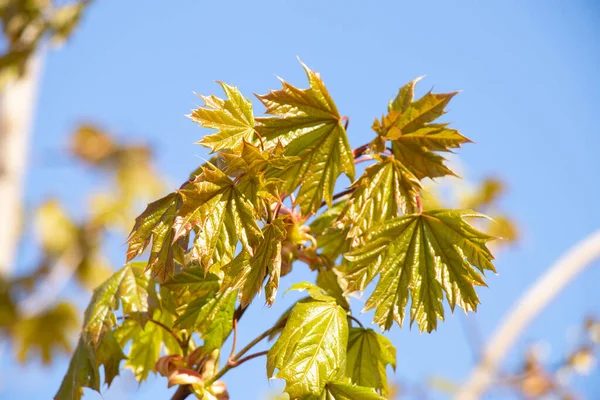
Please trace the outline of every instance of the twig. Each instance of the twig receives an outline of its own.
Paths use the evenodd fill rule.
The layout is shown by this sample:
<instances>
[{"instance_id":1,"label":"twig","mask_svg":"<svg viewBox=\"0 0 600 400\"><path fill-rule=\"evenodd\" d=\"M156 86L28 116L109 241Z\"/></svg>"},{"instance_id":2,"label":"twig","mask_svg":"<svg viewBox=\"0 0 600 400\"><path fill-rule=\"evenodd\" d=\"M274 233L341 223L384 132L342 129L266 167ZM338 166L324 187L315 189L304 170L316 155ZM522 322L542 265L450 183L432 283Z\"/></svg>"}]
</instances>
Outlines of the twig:
<instances>
[{"instance_id":1,"label":"twig","mask_svg":"<svg viewBox=\"0 0 600 400\"><path fill-rule=\"evenodd\" d=\"M237 341L237 327L238 321L234 316L233 323L233 339L232 346L229 358L229 360L233 359L235 352Z\"/></svg>"},{"instance_id":2,"label":"twig","mask_svg":"<svg viewBox=\"0 0 600 400\"><path fill-rule=\"evenodd\" d=\"M344 129L346 130L348 129L349 121L349 117L347 116L342 116L340 120L344 122Z\"/></svg>"},{"instance_id":3,"label":"twig","mask_svg":"<svg viewBox=\"0 0 600 400\"><path fill-rule=\"evenodd\" d=\"M265 350L263 351L257 352L240 359L233 362L232 368L236 367L252 359L265 355L267 355L268 351L269 350Z\"/></svg>"},{"instance_id":4,"label":"twig","mask_svg":"<svg viewBox=\"0 0 600 400\"><path fill-rule=\"evenodd\" d=\"M531 321L566 285L595 260L600 257L600 229L578 243L557 260L549 270L531 286L529 290L516 302L485 347L479 363L475 366L466 382L459 391L456 398L462 400L479 399L484 393L493 380L502 361L521 333Z\"/></svg>"},{"instance_id":5,"label":"twig","mask_svg":"<svg viewBox=\"0 0 600 400\"><path fill-rule=\"evenodd\" d=\"M188 385L180 385L176 391L171 398L171 400L183 400L187 398L191 393L190 386Z\"/></svg>"},{"instance_id":6,"label":"twig","mask_svg":"<svg viewBox=\"0 0 600 400\"><path fill-rule=\"evenodd\" d=\"M348 188L343 191L336 194L332 197L332 201L334 201L344 196L353 192L354 192L355 188L351 188ZM327 202L323 201L320 206L321 207L323 207L327 205Z\"/></svg>"},{"instance_id":7,"label":"twig","mask_svg":"<svg viewBox=\"0 0 600 400\"><path fill-rule=\"evenodd\" d=\"M361 156L368 151L370 144L371 143L366 143L368 144L364 144L354 149L353 149L352 153L354 158L357 158Z\"/></svg>"}]
</instances>

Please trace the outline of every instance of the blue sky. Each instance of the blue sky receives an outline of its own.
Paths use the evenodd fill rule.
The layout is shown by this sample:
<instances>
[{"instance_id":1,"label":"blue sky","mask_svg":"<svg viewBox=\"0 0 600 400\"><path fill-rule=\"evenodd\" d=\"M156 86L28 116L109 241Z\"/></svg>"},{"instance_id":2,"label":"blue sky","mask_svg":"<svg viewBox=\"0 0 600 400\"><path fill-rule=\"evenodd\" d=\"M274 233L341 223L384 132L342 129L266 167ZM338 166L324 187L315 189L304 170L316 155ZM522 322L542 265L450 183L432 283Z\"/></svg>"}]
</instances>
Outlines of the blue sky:
<instances>
[{"instance_id":1,"label":"blue sky","mask_svg":"<svg viewBox=\"0 0 600 400\"><path fill-rule=\"evenodd\" d=\"M159 166L177 183L200 163L207 151L193 143L207 133L183 116L201 102L192 92L221 94L215 80L237 85L246 96L279 87L276 75L302 87L306 80L296 57L320 72L341 113L350 117L349 139L354 148L371 138L370 126L400 86L417 76L427 74L420 90L464 91L452 101L448 121L477 143L459 151L468 178L474 181L491 174L507 180L510 191L501 204L519 222L524 237L516 247L501 254L497 263L498 275L488 277L489 288L478 290L483 303L475 319L484 337L488 337L511 304L565 250L600 226L598 175L600 164L595 148L600 145L597 113L600 108L600 27L600 8L595 0L499 1L288 1L130 1L104 0L95 3L74 38L62 50L50 52L46 62L32 144L26 197L29 204L37 204L50 195L60 195L73 211L81 211L83 195L97 183L84 170L48 167L46 161L59 152L78 121L95 121L129 139L147 139L157 148ZM395 327L389 334L398 349L397 380L415 384L435 375L459 382L468 372L474 359L462 329L463 315L456 313L431 334ZM595 265L566 289L532 325L508 357L507 367L515 364L526 345L538 339L551 343L550 359L558 359L574 346L573 331L588 313L600 314L600 298L597 294L600 265ZM66 358L51 367L15 366L5 353L1 365L0 398L46 399L56 391L66 367ZM267 382L263 360L254 360L226 377L233 399L254 399L281 388L281 382ZM124 398L166 399L166 380L153 378L139 389L128 372L102 395L105 400ZM289 293L271 309L255 304L247 317L265 324L240 324L241 342L249 341L280 314L296 296ZM583 394L599 393L597 369L591 378L575 382ZM117 266L123 262L124 247L109 254ZM98 394L87 393L87 398L100 399ZM489 398L505 398L501 392Z\"/></svg>"}]
</instances>

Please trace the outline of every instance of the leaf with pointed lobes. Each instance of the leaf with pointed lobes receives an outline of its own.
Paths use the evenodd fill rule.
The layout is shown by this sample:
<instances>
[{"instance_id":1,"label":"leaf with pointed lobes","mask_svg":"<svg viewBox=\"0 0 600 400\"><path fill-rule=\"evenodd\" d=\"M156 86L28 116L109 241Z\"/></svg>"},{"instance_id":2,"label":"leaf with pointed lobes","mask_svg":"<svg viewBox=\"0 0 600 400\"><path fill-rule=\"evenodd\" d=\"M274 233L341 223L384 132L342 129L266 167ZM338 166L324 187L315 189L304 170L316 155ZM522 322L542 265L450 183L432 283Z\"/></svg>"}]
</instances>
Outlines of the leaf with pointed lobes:
<instances>
[{"instance_id":1,"label":"leaf with pointed lobes","mask_svg":"<svg viewBox=\"0 0 600 400\"><path fill-rule=\"evenodd\" d=\"M372 145L377 151L385 151L385 141L392 140L392 152L398 160L420 180L427 177L432 178L455 174L444 165L445 159L435 152L445 152L449 151L471 141L456 130L448 128L446 123L433 123L436 119L445 114L445 109L448 103L458 92L439 94L429 92L415 102L413 98L415 85L421 78L417 78L401 88L396 99L391 102L388 107L388 114L382 117L381 121L375 120L373 128L379 136Z\"/></svg>"},{"instance_id":2,"label":"leaf with pointed lobes","mask_svg":"<svg viewBox=\"0 0 600 400\"><path fill-rule=\"evenodd\" d=\"M261 240L254 250L253 255L246 251L242 251L235 259L222 268L225 275L221 290L240 289L239 301L242 307L246 307L260 291L266 276L269 275L265 287L266 301L269 306L273 304L279 284L279 280L281 269L281 244L286 236L286 230L282 219L277 218L263 227Z\"/></svg>"},{"instance_id":3,"label":"leaf with pointed lobes","mask_svg":"<svg viewBox=\"0 0 600 400\"><path fill-rule=\"evenodd\" d=\"M216 133L204 137L198 143L206 147L210 148L212 152L223 151L230 151L237 152L244 141L252 143L258 141L254 129L255 124L251 101L245 98L240 92L237 87L228 85L222 82L218 82L228 98L224 100L214 96L204 96L200 95L204 102L204 107L200 107L191 113L190 118L205 128L217 129Z\"/></svg>"},{"instance_id":4,"label":"leaf with pointed lobes","mask_svg":"<svg viewBox=\"0 0 600 400\"><path fill-rule=\"evenodd\" d=\"M334 299L324 294L317 293L316 297L324 300L316 300L296 303L281 334L267 354L267 376L286 380L286 391L292 399L312 395L320 395L328 382L340 379L344 376L346 368L346 346L348 338L348 325L345 310L336 304ZM315 292L306 286L312 296ZM320 291L323 289L314 287Z\"/></svg>"},{"instance_id":5,"label":"leaf with pointed lobes","mask_svg":"<svg viewBox=\"0 0 600 400\"><path fill-rule=\"evenodd\" d=\"M96 347L93 343L88 343L82 335L79 340L78 344L70 362L68 370L64 378L58 391L54 397L55 400L81 400L84 387L100 392L100 387L101 381L99 367L104 365L104 372L105 382L109 388L113 380L119 373L119 368L120 362L126 358L115 338L112 331L108 331L103 337L100 343Z\"/></svg>"},{"instance_id":6,"label":"leaf with pointed lobes","mask_svg":"<svg viewBox=\"0 0 600 400\"><path fill-rule=\"evenodd\" d=\"M474 286L484 286L483 273L487 270L495 272L492 262L493 256L485 244L495 238L477 230L467 222L465 218L487 218L483 215L472 211L450 210L430 210L422 213L402 216L373 227L364 237L361 244L345 255L352 263L345 277L349 283L348 291L363 291L371 280L379 274L379 282L365 306L365 310L376 308L374 320L382 329L389 330L394 320L401 326L404 319L404 311L410 296L412 300L410 310L411 325L416 320L420 330L430 332L437 328L437 319L445 318L442 303L444 292L452 311L457 305L466 311L475 311L479 301Z\"/></svg>"},{"instance_id":7,"label":"leaf with pointed lobes","mask_svg":"<svg viewBox=\"0 0 600 400\"><path fill-rule=\"evenodd\" d=\"M177 192L170 194L148 205L142 214L136 218L135 224L128 238L127 263L142 254L152 241L151 252L148 261L147 267L160 282L164 282L172 275L175 268L175 261L183 265L183 250L181 246L184 240L183 235L176 237L174 228L177 211L181 206L181 200Z\"/></svg>"},{"instance_id":8,"label":"leaf with pointed lobes","mask_svg":"<svg viewBox=\"0 0 600 400\"><path fill-rule=\"evenodd\" d=\"M417 211L416 198L419 194L421 187L420 183L408 169L393 156L382 156L374 156L378 162L368 167L363 174L352 186L355 190L351 195L345 207L340 214L339 219L344 225L351 226L349 233L350 237L356 237L365 233L373 226L403 214Z\"/></svg>"},{"instance_id":9,"label":"leaf with pointed lobes","mask_svg":"<svg viewBox=\"0 0 600 400\"><path fill-rule=\"evenodd\" d=\"M150 272L146 269L147 264L140 262L129 263L129 267L123 278L120 288L120 296L123 306L123 314L132 318L139 322L143 327L148 320L149 316L150 306L159 302L156 292L155 281L149 276Z\"/></svg>"},{"instance_id":10,"label":"leaf with pointed lobes","mask_svg":"<svg viewBox=\"0 0 600 400\"><path fill-rule=\"evenodd\" d=\"M379 400L385 400L385 397L380 396L373 388L354 385L343 380L328 382L320 395L316 396L313 395L301 398L303 400Z\"/></svg>"},{"instance_id":11,"label":"leaf with pointed lobes","mask_svg":"<svg viewBox=\"0 0 600 400\"><path fill-rule=\"evenodd\" d=\"M230 177L212 165L207 165L189 188L178 191L182 199L182 205L178 212L178 227L176 238L187 235L194 227L198 228L194 241L192 255L207 269L217 261L222 265L230 261L235 253L238 240L247 251L252 252L252 246L256 245L262 236L261 231L256 221L257 215L248 197Z\"/></svg>"},{"instance_id":12,"label":"leaf with pointed lobes","mask_svg":"<svg viewBox=\"0 0 600 400\"><path fill-rule=\"evenodd\" d=\"M282 90L271 90L269 94L256 96L267 108L266 113L275 117L256 118L256 129L263 139L269 142L280 141L285 148L285 155L298 157L299 161L285 170L273 169L267 175L278 177L286 182L285 193L292 193L300 186L296 201L304 214L317 213L323 200L331 206L335 184L338 177L344 172L351 180L354 180L354 160L341 117L319 74L312 71L302 63L308 78L310 89L300 89L282 80Z\"/></svg>"},{"instance_id":13,"label":"leaf with pointed lobes","mask_svg":"<svg viewBox=\"0 0 600 400\"><path fill-rule=\"evenodd\" d=\"M347 376L349 376L354 384L367 387L373 388L385 395L388 393L388 380L386 371L387 365L391 365L395 371L396 365L396 350L389 339L371 329L357 328L350 328L349 334L347 354L348 354L347 371Z\"/></svg>"},{"instance_id":14,"label":"leaf with pointed lobes","mask_svg":"<svg viewBox=\"0 0 600 400\"><path fill-rule=\"evenodd\" d=\"M200 333L204 341L204 351L210 351L220 348L231 332L237 294L234 290L229 290L216 294L212 293L197 297L189 303L181 306L176 310L179 316L175 322L175 327L186 329Z\"/></svg>"}]
</instances>

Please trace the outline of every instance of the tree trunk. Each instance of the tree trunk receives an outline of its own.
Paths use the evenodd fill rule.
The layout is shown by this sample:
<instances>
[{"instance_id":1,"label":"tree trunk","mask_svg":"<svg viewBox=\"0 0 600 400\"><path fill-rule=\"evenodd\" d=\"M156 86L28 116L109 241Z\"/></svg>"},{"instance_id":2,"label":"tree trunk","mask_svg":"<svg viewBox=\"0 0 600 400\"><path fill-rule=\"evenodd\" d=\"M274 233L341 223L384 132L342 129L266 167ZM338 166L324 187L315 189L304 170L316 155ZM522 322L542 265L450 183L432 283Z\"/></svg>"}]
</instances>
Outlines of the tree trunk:
<instances>
[{"instance_id":1,"label":"tree trunk","mask_svg":"<svg viewBox=\"0 0 600 400\"><path fill-rule=\"evenodd\" d=\"M24 75L21 79L10 82L0 91L0 276L9 276L14 268L15 257L21 230L21 209L23 186L27 160L29 141L35 108L39 78L41 70L43 54L43 50L33 55L29 61Z\"/></svg>"}]
</instances>

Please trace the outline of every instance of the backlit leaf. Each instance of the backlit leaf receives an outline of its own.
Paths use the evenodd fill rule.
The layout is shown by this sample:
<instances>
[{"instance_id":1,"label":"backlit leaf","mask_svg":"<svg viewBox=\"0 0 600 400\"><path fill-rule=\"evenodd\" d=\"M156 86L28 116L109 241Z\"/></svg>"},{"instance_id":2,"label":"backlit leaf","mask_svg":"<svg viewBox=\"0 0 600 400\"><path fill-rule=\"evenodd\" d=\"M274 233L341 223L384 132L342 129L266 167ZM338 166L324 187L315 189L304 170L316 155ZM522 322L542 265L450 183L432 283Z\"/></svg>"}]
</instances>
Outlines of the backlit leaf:
<instances>
[{"instance_id":1,"label":"backlit leaf","mask_svg":"<svg viewBox=\"0 0 600 400\"><path fill-rule=\"evenodd\" d=\"M385 398L377 394L373 388L357 386L341 381L335 381L333 382L328 382L322 394L318 397L313 397L310 399L327 400L385 400Z\"/></svg>"},{"instance_id":2,"label":"backlit leaf","mask_svg":"<svg viewBox=\"0 0 600 400\"><path fill-rule=\"evenodd\" d=\"M465 218L481 218L485 216L471 211L433 210L417 214L407 215L390 220L372 228L366 236L364 243L345 256L354 263L348 273L349 291L362 290L379 273L380 279L373 293L366 303L365 310L376 308L374 320L384 329L389 330L394 320L401 326L404 318L404 310L411 295L411 323L416 320L421 330L430 332L436 328L438 318L443 319L444 315L442 300L444 291L452 311L457 304L466 311L474 311L480 302L473 286L486 285L481 274L486 270L495 271L491 261L493 257L485 243L494 238L478 231L466 222Z\"/></svg>"},{"instance_id":3,"label":"backlit leaf","mask_svg":"<svg viewBox=\"0 0 600 400\"><path fill-rule=\"evenodd\" d=\"M213 166L206 167L189 188L178 191L183 203L179 213L180 219L177 237L186 235L194 226L199 229L195 236L193 254L206 269L216 261L224 264L231 260L235 253L238 240L242 243L243 248L251 252L251 246L256 245L261 237L261 231L256 222L254 210L251 203L247 197L227 175Z\"/></svg>"},{"instance_id":4,"label":"backlit leaf","mask_svg":"<svg viewBox=\"0 0 600 400\"><path fill-rule=\"evenodd\" d=\"M348 234L354 237L364 233L371 227L382 221L386 221L400 215L402 210L416 211L415 201L421 187L419 182L408 169L393 156L380 156L376 164L369 166L358 180L352 186L354 190L339 218L346 225L353 225Z\"/></svg>"},{"instance_id":5,"label":"backlit leaf","mask_svg":"<svg viewBox=\"0 0 600 400\"><path fill-rule=\"evenodd\" d=\"M276 117L257 118L257 130L266 141L280 141L285 147L285 155L298 157L299 161L284 171L274 170L272 174L285 180L286 184L285 193L291 193L300 186L297 202L305 214L317 212L323 199L331 206L335 182L340 174L345 173L352 181L354 177L354 166L352 153L340 115L318 73L312 71L303 63L311 88L300 89L282 80L282 89L258 97L267 108L266 113Z\"/></svg>"},{"instance_id":6,"label":"backlit leaf","mask_svg":"<svg viewBox=\"0 0 600 400\"><path fill-rule=\"evenodd\" d=\"M227 97L226 101L214 96L200 96L204 101L204 106L193 111L190 117L204 127L208 128L217 129L216 133L206 136L197 143L212 149L213 152L225 150L237 150L243 141L252 142L254 139L254 118L252 110L252 103L247 99L242 96L237 87L228 85L222 82L218 82L223 89Z\"/></svg>"},{"instance_id":7,"label":"backlit leaf","mask_svg":"<svg viewBox=\"0 0 600 400\"><path fill-rule=\"evenodd\" d=\"M267 376L286 380L286 392L293 398L309 395L320 395L328 382L339 379L344 375L346 367L346 346L348 338L348 327L345 310L331 301L312 301L297 303L294 307L281 334L267 355Z\"/></svg>"},{"instance_id":8,"label":"backlit leaf","mask_svg":"<svg viewBox=\"0 0 600 400\"><path fill-rule=\"evenodd\" d=\"M347 376L349 376L354 384L371 388L374 388L384 394L388 391L386 368L390 364L395 370L396 364L396 350L389 339L382 335L377 333L371 329L357 328L350 328L349 334L347 355L348 359L347 364Z\"/></svg>"},{"instance_id":9,"label":"backlit leaf","mask_svg":"<svg viewBox=\"0 0 600 400\"><path fill-rule=\"evenodd\" d=\"M149 204L142 214L138 216L128 239L127 262L140 255L152 241L151 252L148 262L147 268L152 270L154 275L162 282L172 275L175 267L175 260L181 261L183 257L183 249L173 242L177 239L175 235L174 224L177 211L181 205L181 201L177 193L172 193L160 199Z\"/></svg>"},{"instance_id":10,"label":"backlit leaf","mask_svg":"<svg viewBox=\"0 0 600 400\"><path fill-rule=\"evenodd\" d=\"M281 268L281 242L285 239L286 233L282 219L276 219L264 226L262 233L263 238L259 243L254 251L254 255L244 251L228 264L222 268L225 274L222 290L235 289L240 289L240 303L244 308L250 303L256 294L260 293L265 277L270 276L265 286L267 304L272 305L278 288Z\"/></svg>"}]
</instances>

